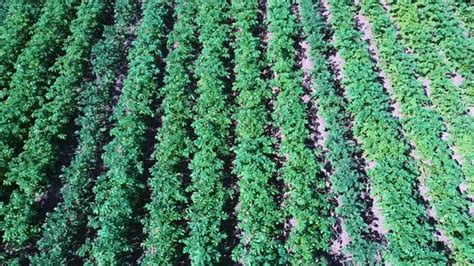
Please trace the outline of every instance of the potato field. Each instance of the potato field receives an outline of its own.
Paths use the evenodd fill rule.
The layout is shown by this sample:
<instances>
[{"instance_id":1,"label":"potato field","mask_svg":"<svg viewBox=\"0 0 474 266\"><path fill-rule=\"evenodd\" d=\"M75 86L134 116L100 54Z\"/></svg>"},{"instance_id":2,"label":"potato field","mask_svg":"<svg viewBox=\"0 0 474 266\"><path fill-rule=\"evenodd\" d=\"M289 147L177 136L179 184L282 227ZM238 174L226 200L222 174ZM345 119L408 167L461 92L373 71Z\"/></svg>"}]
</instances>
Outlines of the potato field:
<instances>
[{"instance_id":1,"label":"potato field","mask_svg":"<svg viewBox=\"0 0 474 266\"><path fill-rule=\"evenodd\" d=\"M474 265L474 35L474 2L465 0L0 0L0 265L428 265Z\"/></svg>"}]
</instances>

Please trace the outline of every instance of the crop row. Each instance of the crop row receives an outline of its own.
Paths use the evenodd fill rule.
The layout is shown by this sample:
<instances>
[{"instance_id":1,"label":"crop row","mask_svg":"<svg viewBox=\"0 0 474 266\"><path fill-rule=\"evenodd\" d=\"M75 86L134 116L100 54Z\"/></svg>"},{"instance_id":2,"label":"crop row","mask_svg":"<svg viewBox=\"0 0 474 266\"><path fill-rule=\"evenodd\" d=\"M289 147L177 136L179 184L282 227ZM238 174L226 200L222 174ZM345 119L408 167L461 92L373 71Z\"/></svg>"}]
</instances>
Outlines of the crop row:
<instances>
[{"instance_id":1,"label":"crop row","mask_svg":"<svg viewBox=\"0 0 474 266\"><path fill-rule=\"evenodd\" d=\"M418 172L413 159L407 156L408 152L408 145L403 140L399 124L389 111L389 97L385 94L381 85L377 79L377 74L373 71L374 65L368 52L368 46L362 39L361 33L355 29L355 10L354 6L344 1L330 0L331 22L334 29L335 44L344 62L342 67L343 75L342 84L347 92L349 100L349 109L354 115L354 131L356 136L361 142L364 154L367 159L375 162L375 166L368 171L372 190L372 194L379 204L385 219L384 225L389 231L386 236L388 244L384 257L387 261L396 264L400 262L423 263L438 263L446 260L445 256L437 250L434 244L433 229L430 225L423 205L419 203L419 194L416 187Z\"/></svg>"},{"instance_id":2,"label":"crop row","mask_svg":"<svg viewBox=\"0 0 474 266\"><path fill-rule=\"evenodd\" d=\"M474 119L467 114L467 107L463 101L459 89L453 85L449 78L450 70L440 56L437 47L433 44L431 31L430 27L423 27L423 22L420 18L419 12L415 5L411 5L407 3L395 1L390 1L391 6L390 11L399 26L401 35L406 46L413 50L418 72L422 77L426 77L430 81L429 85L430 97L434 108L442 117L447 126L447 131L449 134L449 141L455 147L457 152L460 156L461 167L469 185L470 191L474 190Z\"/></svg>"},{"instance_id":3,"label":"crop row","mask_svg":"<svg viewBox=\"0 0 474 266\"><path fill-rule=\"evenodd\" d=\"M144 163L146 155L147 131L156 112L153 108L153 104L158 86L159 62L163 59L162 48L164 43L166 26L163 20L168 11L167 1L159 0L151 0L143 4L143 19L136 31L137 37L129 54L129 69L118 104L115 108L112 118L116 123L110 133L114 140L106 145L103 157L107 172L99 177L94 188L95 198L93 206L93 217L89 222L92 227L97 230L97 236L93 241L91 249L91 259L94 263L103 264L111 264L122 263L129 260L136 245L132 240L139 227L139 208L143 200L146 171Z\"/></svg>"},{"instance_id":4,"label":"crop row","mask_svg":"<svg viewBox=\"0 0 474 266\"><path fill-rule=\"evenodd\" d=\"M100 28L102 14L104 7L103 1L91 1L83 4L78 8L78 15L71 25L71 36L68 40L65 49L65 54L57 62L54 68L58 70L58 77L48 90L45 103L32 114L35 118L34 124L29 131L28 137L24 145L21 154L12 161L6 176L6 182L15 184L18 188L13 192L10 203L6 204L4 226L4 242L12 247L19 248L24 248L32 238L38 235L40 221L37 215L39 203L48 183L52 181L49 177L54 176L60 159L60 146L66 138L66 134L76 111L75 99L81 82L94 38Z\"/></svg>"},{"instance_id":5,"label":"crop row","mask_svg":"<svg viewBox=\"0 0 474 266\"><path fill-rule=\"evenodd\" d=\"M469 106L474 105L474 74L472 70L474 63L474 59L470 56L465 56L474 52L474 42L460 26L460 22L455 14L447 8L443 1L436 1L427 5L427 1L417 1L416 5L418 13L422 21L430 21L424 25L430 30L432 38L432 42L437 44L441 49L443 56L449 64L450 68L458 72L464 78L463 82L460 86L461 91L465 99L465 103Z\"/></svg>"},{"instance_id":6,"label":"crop row","mask_svg":"<svg viewBox=\"0 0 474 266\"><path fill-rule=\"evenodd\" d=\"M0 41L2 44L0 47L0 93L6 90L10 81L11 77L15 70L14 65L18 56L28 41L31 36L31 27L37 20L40 17L43 1L30 1L27 0L23 1L16 1L9 5L5 23L0 26Z\"/></svg>"},{"instance_id":7,"label":"crop row","mask_svg":"<svg viewBox=\"0 0 474 266\"><path fill-rule=\"evenodd\" d=\"M271 86L278 89L272 117L281 135L281 142L278 151L278 156L283 159L283 164L278 173L285 185L284 192L286 196L283 201L285 220L290 226L285 246L290 255L291 264L308 264L314 261L316 255L329 251L329 240L331 232L332 219L329 214L332 207L326 192L325 181L321 174L321 165L316 159L316 152L308 146L310 133L307 128L307 110L302 101L303 91L301 73L295 69L295 41L297 25L295 18L290 9L292 1L283 1L269 0L268 5L268 30L271 34L267 51L268 60L274 77L270 82ZM320 257L315 259L322 260L325 258Z\"/></svg>"},{"instance_id":8,"label":"crop row","mask_svg":"<svg viewBox=\"0 0 474 266\"><path fill-rule=\"evenodd\" d=\"M276 166L273 160L276 154L273 140L266 131L270 127L271 119L267 106L271 98L271 90L263 78L264 56L260 49L262 40L255 34L261 22L258 17L259 6L257 1L249 0L239 0L232 3L232 11L234 15L235 41L234 45L235 61L234 71L236 75L233 90L238 93L236 100L238 111L233 117L236 121L236 143L234 147L235 158L233 171L238 178L239 196L238 227L241 231L242 236L238 246L234 251L235 258L246 265L262 264L266 262L271 264L278 263L280 257L284 252L282 243L277 239L282 232L282 222L283 217L275 200L277 193L274 183L274 176L276 172Z\"/></svg>"},{"instance_id":9,"label":"crop row","mask_svg":"<svg viewBox=\"0 0 474 266\"><path fill-rule=\"evenodd\" d=\"M69 29L70 21L68 18L74 17L77 0L70 5L64 4L59 4L54 0L49 0L45 3L40 19L35 23L31 39L26 45L20 54L15 64L16 72L12 75L8 90L4 92L3 97L7 97L0 106L0 178L4 181L9 162L20 153L23 143L27 137L29 128L34 121L32 113L45 103L45 94L49 85L54 81L58 74L50 69L59 55L61 55L61 50L66 39L70 33Z\"/></svg>"},{"instance_id":10,"label":"crop row","mask_svg":"<svg viewBox=\"0 0 474 266\"><path fill-rule=\"evenodd\" d=\"M85 231L88 217L92 212L91 207L92 193L91 189L95 175L99 172L100 156L107 132L105 127L113 89L119 72L119 67L126 56L125 48L123 44L128 36L128 26L133 25L136 6L129 1L116 1L115 6L115 22L113 26L106 25L101 40L92 49L92 71L95 79L85 84L80 96L80 105L81 116L75 121L80 129L77 133L79 139L74 159L64 171L61 177L63 184L61 195L63 199L48 216L45 223L42 238L38 241L39 255L32 259L32 263L41 265L50 263L59 264L65 260L69 260L77 256L77 251L86 237L80 233Z\"/></svg>"},{"instance_id":11,"label":"crop row","mask_svg":"<svg viewBox=\"0 0 474 266\"><path fill-rule=\"evenodd\" d=\"M299 0L303 27L307 36L306 39L310 47L310 57L313 63L312 77L315 89L313 97L317 104L318 111L324 120L329 131L328 137L325 143L327 150L325 155L333 170L330 174L331 185L335 197L340 197L341 205L336 208L336 213L343 221L343 227L348 233L351 241L345 248L345 252L351 256L353 262L365 264L374 262L378 246L370 238L368 225L364 221L364 215L368 208L361 197L364 189L364 176L359 169L355 158L360 149L356 143L348 137L352 134L348 122L350 117L345 107L345 101L336 91L334 82L335 78L331 73L329 64L326 57L329 52L329 46L324 37L328 30L319 11L319 6L312 0Z\"/></svg>"},{"instance_id":12,"label":"crop row","mask_svg":"<svg viewBox=\"0 0 474 266\"><path fill-rule=\"evenodd\" d=\"M185 182L189 171L188 166L191 150L191 130L192 112L191 101L193 94L192 88L194 79L192 75L193 64L197 40L196 36L196 28L194 17L196 10L196 5L194 1L177 0L175 6L175 21L173 29L168 38L168 48L170 52L166 58L167 65L165 70L164 85L158 93L162 98L162 123L157 135L154 156L155 164L150 171L151 176L148 182L152 191L150 202L146 205L149 215L145 221L144 226L147 237L144 243L145 253L142 262L148 265L156 265L171 264L180 260L184 257L183 248L183 242L188 233L185 211L189 203L189 196L186 191Z\"/></svg>"},{"instance_id":13,"label":"crop row","mask_svg":"<svg viewBox=\"0 0 474 266\"><path fill-rule=\"evenodd\" d=\"M460 194L458 188L463 179L459 167L453 160L447 143L440 138L444 129L440 115L430 107L431 103L425 94L421 83L412 75L416 70L416 65L412 57L404 52L404 47L398 42L396 29L391 22L390 18L378 1L373 0L361 2L362 10L370 19L375 39L379 48L382 67L386 72L392 83L394 96L401 108L403 127L407 137L415 143L417 151L421 158L421 167L425 173L424 177L426 185L429 190L430 202L435 209L440 228L450 239L454 249L455 257L460 263L467 263L473 249L470 239L474 237L470 220L467 211L469 207L468 200Z\"/></svg>"},{"instance_id":14,"label":"crop row","mask_svg":"<svg viewBox=\"0 0 474 266\"><path fill-rule=\"evenodd\" d=\"M255 1L182 0L112 1L95 0L60 3L56 0L11 2L7 20L0 22L0 38L7 44L0 48L1 93L0 116L0 223L3 242L0 260L14 259L6 263L58 264L81 262L88 264L230 264L326 264L341 258L355 264L421 264L472 263L474 230L464 180L473 188L474 122L466 111L472 80L471 59L460 55L472 53L468 37L457 18L444 22L460 7L444 0L407 2L389 0L384 5L376 0L352 1L281 0ZM371 225L370 200L376 201L381 210L383 230L380 237ZM363 16L369 18L370 47L363 39ZM456 72L465 79L460 89L449 78ZM309 62L309 82L304 81L300 65ZM330 59L335 51L342 60L332 70ZM400 116L396 118L390 104L394 99L400 108ZM385 92L379 71L390 85ZM442 244L434 235L441 233L446 237ZM430 80L425 87L418 77ZM315 133L323 142L314 143ZM313 123L322 123L316 130Z\"/></svg>"},{"instance_id":15,"label":"crop row","mask_svg":"<svg viewBox=\"0 0 474 266\"><path fill-rule=\"evenodd\" d=\"M229 202L230 192L223 184L229 177L224 167L230 156L229 137L231 121L226 92L229 75L226 63L229 57L229 50L227 46L227 37L230 33L229 20L229 4L225 1L209 1L201 0L196 2L197 6L196 22L200 33L199 38L202 49L195 63L194 69L197 81L196 92L197 96L196 103L193 110L195 113L192 125L196 137L194 141L194 155L190 165L192 182L188 189L191 194L191 204L188 210L188 214L190 234L186 240L185 252L190 255L191 263L201 265L217 263L222 260L222 248L226 233L222 230L224 223L228 218L228 214L224 210L224 205Z\"/></svg>"}]
</instances>

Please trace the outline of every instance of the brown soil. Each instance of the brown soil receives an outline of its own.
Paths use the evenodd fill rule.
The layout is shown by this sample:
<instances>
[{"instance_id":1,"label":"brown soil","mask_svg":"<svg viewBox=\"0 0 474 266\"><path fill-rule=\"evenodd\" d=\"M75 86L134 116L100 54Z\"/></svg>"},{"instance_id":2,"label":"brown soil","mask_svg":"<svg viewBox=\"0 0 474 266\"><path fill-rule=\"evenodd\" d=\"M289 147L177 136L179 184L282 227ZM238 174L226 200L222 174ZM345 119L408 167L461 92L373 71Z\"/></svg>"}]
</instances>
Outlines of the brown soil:
<instances>
[{"instance_id":1,"label":"brown soil","mask_svg":"<svg viewBox=\"0 0 474 266\"><path fill-rule=\"evenodd\" d=\"M307 41L303 40L302 42L301 40L301 48L303 49L304 53L304 55L302 59L302 68L304 73L311 73L312 69L314 68L314 64L310 58L309 54L310 48L310 47Z\"/></svg>"},{"instance_id":2,"label":"brown soil","mask_svg":"<svg viewBox=\"0 0 474 266\"><path fill-rule=\"evenodd\" d=\"M452 152L452 159L456 161L457 164L462 165L463 165L463 162L462 157L459 153L457 147L453 145L449 145L449 148ZM449 133L447 132L443 132L441 136L441 139L444 141L449 141L451 138ZM444 126L447 127L447 125Z\"/></svg>"},{"instance_id":3,"label":"brown soil","mask_svg":"<svg viewBox=\"0 0 474 266\"><path fill-rule=\"evenodd\" d=\"M425 91L425 93L430 99L432 95L431 85L430 87L431 81L429 79L425 78L418 78L418 80L422 82L423 87Z\"/></svg>"},{"instance_id":4,"label":"brown soil","mask_svg":"<svg viewBox=\"0 0 474 266\"><path fill-rule=\"evenodd\" d=\"M460 75L459 73L455 72L453 76L451 78L452 83L456 86L459 87L464 83L465 79L465 78Z\"/></svg>"},{"instance_id":5,"label":"brown soil","mask_svg":"<svg viewBox=\"0 0 474 266\"><path fill-rule=\"evenodd\" d=\"M312 137L315 141L314 145L324 150L328 150L325 145L328 135L326 128L326 124L324 120L318 113L316 109L316 103L312 99L311 94L315 93L314 92L315 88L311 79L311 71L313 70L314 64L310 57L309 53L311 48L307 42L303 40L299 43L303 53L301 60L301 65L304 75L304 80L306 84L304 86L307 90L305 94L302 98L303 102L307 104L309 107L310 114L309 115L313 121L310 121L310 127L312 127L311 133Z\"/></svg>"}]
</instances>

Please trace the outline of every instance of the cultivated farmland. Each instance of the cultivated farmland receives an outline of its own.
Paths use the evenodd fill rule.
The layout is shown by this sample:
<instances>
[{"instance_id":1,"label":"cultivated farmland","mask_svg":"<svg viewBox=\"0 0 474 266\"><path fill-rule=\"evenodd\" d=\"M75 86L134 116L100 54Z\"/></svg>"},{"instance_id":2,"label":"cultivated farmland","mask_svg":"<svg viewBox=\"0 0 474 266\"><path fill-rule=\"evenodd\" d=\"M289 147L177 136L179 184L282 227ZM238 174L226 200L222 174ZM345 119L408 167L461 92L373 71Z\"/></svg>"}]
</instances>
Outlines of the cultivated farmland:
<instances>
[{"instance_id":1,"label":"cultivated farmland","mask_svg":"<svg viewBox=\"0 0 474 266\"><path fill-rule=\"evenodd\" d=\"M474 265L474 4L467 0L71 0L0 0L0 264L5 265L434 265Z\"/></svg>"}]
</instances>

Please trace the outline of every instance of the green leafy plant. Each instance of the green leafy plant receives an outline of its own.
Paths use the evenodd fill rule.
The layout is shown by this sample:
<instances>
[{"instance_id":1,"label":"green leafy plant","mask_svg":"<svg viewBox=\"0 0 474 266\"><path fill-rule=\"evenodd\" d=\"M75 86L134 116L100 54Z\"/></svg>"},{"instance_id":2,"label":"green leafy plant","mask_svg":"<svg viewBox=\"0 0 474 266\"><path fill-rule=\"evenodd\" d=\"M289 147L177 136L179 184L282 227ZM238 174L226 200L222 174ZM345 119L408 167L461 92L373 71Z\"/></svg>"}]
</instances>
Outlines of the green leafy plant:
<instances>
[{"instance_id":1,"label":"green leafy plant","mask_svg":"<svg viewBox=\"0 0 474 266\"><path fill-rule=\"evenodd\" d=\"M2 187L2 200L6 202L12 189L11 182L5 182L5 175L8 169L8 163L21 152L23 144L28 135L28 130L34 121L33 112L46 102L45 95L49 85L53 82L58 75L57 71L51 69L57 57L63 54L62 49L64 42L69 34L70 18L74 18L78 0L73 2L74 5L59 4L54 0L47 0L44 5L40 18L33 26L30 33L31 37L15 61L15 52L10 50L21 48L21 41L25 38L21 22L16 27L22 27L14 31L18 36L14 38L5 33L2 38L19 39L6 41L0 50L1 59L0 68L2 81L2 90L10 80L8 90L2 91L2 102L0 106L0 179L6 186ZM16 71L11 75L10 71L14 61ZM9 49L12 54L3 56ZM23 20L23 16L19 14L17 18ZM2 27L8 27L9 22ZM11 24L16 21L12 18ZM16 10L16 5L11 8ZM24 9L18 7L19 11Z\"/></svg>"},{"instance_id":2,"label":"green leafy plant","mask_svg":"<svg viewBox=\"0 0 474 266\"><path fill-rule=\"evenodd\" d=\"M105 127L108 117L108 108L110 107L112 92L117 79L120 65L124 63L123 59L126 55L125 41L129 38L128 27L134 24L135 20L136 5L129 1L116 1L115 6L115 22L113 26L105 26L102 38L92 49L92 69L94 76L94 80L85 84L85 89L81 92L79 106L82 115L75 122L80 128L77 133L79 140L74 159L64 171L61 177L64 183L61 193L63 199L45 221L42 237L38 242L40 253L31 259L33 264L61 264L76 257L76 252L86 237L80 233L85 232L88 218L92 211L91 206L92 193L91 189L95 176L99 172L100 156L107 132Z\"/></svg>"},{"instance_id":3,"label":"green leafy plant","mask_svg":"<svg viewBox=\"0 0 474 266\"><path fill-rule=\"evenodd\" d=\"M137 248L136 243L131 241L132 236L134 233L133 228L139 228L139 217L140 203L144 191L145 163L146 133L155 114L152 103L155 99L160 71L158 63L163 57L165 34L166 27L164 19L168 12L167 0L150 0L143 4L143 18L136 31L137 38L135 40L128 56L130 61L128 74L118 103L114 110L113 119L116 123L111 131L113 140L105 146L103 157L107 172L99 177L94 188L95 198L93 206L93 215L90 221L90 226L97 230L97 235L92 244L90 262L100 264L119 264L130 260L133 251Z\"/></svg>"},{"instance_id":4,"label":"green leafy plant","mask_svg":"<svg viewBox=\"0 0 474 266\"><path fill-rule=\"evenodd\" d=\"M375 162L374 167L368 171L372 196L377 200L384 216L384 225L388 231L386 235L388 245L384 255L385 260L392 263L442 263L446 261L445 255L437 250L434 244L433 228L429 223L424 207L419 200L420 196L416 186L416 182L419 172L412 158L408 156L408 146L404 138L400 133L400 126L398 122L389 112L389 96L385 94L381 85L377 80L377 74L373 71L374 65L368 52L368 46L362 39L362 33L356 30L354 21L355 9L353 5L345 1L330 0L331 23L333 27L335 40L334 44L344 62L342 69L343 75L342 84L346 91L349 102L348 109L354 114L354 133L361 143L364 155L367 160Z\"/></svg>"},{"instance_id":5,"label":"green leafy plant","mask_svg":"<svg viewBox=\"0 0 474 266\"><path fill-rule=\"evenodd\" d=\"M406 46L413 50L415 60L417 64L417 71L419 75L425 77L429 80L430 96L434 108L442 117L447 126L448 140L456 149L460 156L461 168L466 178L470 191L474 191L474 118L467 113L467 107L462 98L461 92L453 84L448 77L451 72L450 67L440 55L437 47L432 41L433 31L437 30L423 22L422 18L427 15L420 14L416 5L400 2L388 1L391 6L390 11L399 27L399 31ZM446 33L439 33L444 36Z\"/></svg>"},{"instance_id":6,"label":"green leafy plant","mask_svg":"<svg viewBox=\"0 0 474 266\"><path fill-rule=\"evenodd\" d=\"M185 256L183 252L183 242L189 231L186 221L186 209L189 204L189 196L186 192L185 179L189 172L188 165L192 144L191 140L192 102L194 78L192 74L197 44L195 19L196 5L194 1L176 0L175 15L176 19L173 29L168 38L168 47L170 52L166 58L167 62L164 81L165 85L160 91L163 113L161 127L156 137L157 142L153 156L155 163L150 172L151 176L148 182L152 191L151 200L146 206L150 216L144 220L144 227L147 238L142 245L146 248L142 263L148 265L156 265L171 264L182 260Z\"/></svg>"},{"instance_id":7,"label":"green leafy plant","mask_svg":"<svg viewBox=\"0 0 474 266\"><path fill-rule=\"evenodd\" d=\"M259 51L260 39L255 33L260 22L258 18L258 2L250 0L232 1L232 13L235 20L234 26L235 38L234 48L235 58L235 65L234 69L236 76L232 89L238 93L236 100L237 112L233 117L236 121L236 143L234 147L235 157L233 171L238 178L239 196L238 227L241 231L240 243L233 252L234 259L246 265L251 265L268 263L273 264L278 263L285 254L282 243L277 239L282 233L283 216L275 200L277 191L273 183L276 172L276 166L272 159L276 154L273 138L266 132L270 125L271 119L267 105L271 98L271 90L262 77L264 62L264 55Z\"/></svg>"},{"instance_id":8,"label":"green leafy plant","mask_svg":"<svg viewBox=\"0 0 474 266\"><path fill-rule=\"evenodd\" d=\"M329 215L333 207L329 200L331 196L326 192L325 181L320 174L322 166L316 159L316 152L309 147L308 143L310 134L307 128L307 109L302 101L303 91L301 73L295 70L295 35L297 27L294 16L290 10L292 1L268 0L268 30L272 36L269 40L267 55L273 75L270 85L278 89L272 117L281 135L278 154L284 162L278 172L285 185L285 191L286 196L283 201L285 221L290 224L289 234L285 245L291 264L311 264L318 260L323 262L325 258L317 255L329 251L329 241L331 234L331 226L333 222Z\"/></svg>"},{"instance_id":9,"label":"green leafy plant","mask_svg":"<svg viewBox=\"0 0 474 266\"><path fill-rule=\"evenodd\" d=\"M91 1L82 3L78 10L78 15L71 25L71 35L65 45L65 54L57 60L55 67L59 74L53 85L48 90L45 103L34 112L35 121L30 130L22 152L10 164L5 183L14 184L19 188L12 193L11 200L5 207L4 234L3 239L7 245L17 248L23 248L41 232L39 225L41 221L37 219L38 204L52 175L56 174L59 157L59 148L72 121L76 111L75 99L78 94L78 88L82 80L84 69L97 33L100 28L101 16L104 6L104 1ZM56 3L55 8L61 8ZM61 15L61 12L54 15Z\"/></svg>"},{"instance_id":10,"label":"green leafy plant","mask_svg":"<svg viewBox=\"0 0 474 266\"><path fill-rule=\"evenodd\" d=\"M368 210L365 202L361 197L365 185L362 181L367 178L358 167L358 163L355 159L361 148L348 137L352 134L349 123L350 115L346 109L343 97L337 94L334 83L335 77L330 72L330 67L326 57L330 47L324 38L324 34L329 30L318 10L319 6L312 0L299 0L303 28L306 34L306 39L310 47L309 56L313 63L313 69L311 75L314 85L314 93L313 97L317 105L319 113L324 120L329 134L325 143L327 151L324 155L333 169L329 176L335 197L340 197L341 205L336 208L336 213L343 221L343 226L350 238L350 243L345 247L345 251L354 263L367 264L374 264L377 252L380 247L370 239L371 235L368 226L364 220L364 215Z\"/></svg>"},{"instance_id":11,"label":"green leafy plant","mask_svg":"<svg viewBox=\"0 0 474 266\"><path fill-rule=\"evenodd\" d=\"M420 157L420 164L424 173L423 178L428 190L429 202L436 210L436 218L439 222L437 225L450 240L455 258L460 264L471 263L470 258L474 258L474 244L471 240L474 236L474 223L468 214L469 200L459 192L458 188L463 180L463 176L459 167L453 160L447 142L441 140L442 133L445 129L440 116L436 111L430 108L431 102L425 94L421 82L417 81L414 74L417 68L412 56L406 54L403 45L397 40L397 32L388 15L379 2L370 0L361 2L362 12L367 15L371 22L373 34L379 48L381 65L393 84L393 93L395 98L400 105L403 117L401 121L407 138L413 141Z\"/></svg>"},{"instance_id":12,"label":"green leafy plant","mask_svg":"<svg viewBox=\"0 0 474 266\"><path fill-rule=\"evenodd\" d=\"M187 188L191 194L191 205L187 210L190 232L189 236L185 241L186 245L184 251L189 254L192 264L204 265L219 263L222 258L223 241L227 236L222 230L223 222L229 217L223 208L230 195L230 191L223 186L228 174L224 170L225 161L230 154L228 139L231 124L229 108L225 91L225 84L228 80L229 73L224 62L229 58L229 51L227 47L227 39L229 32L229 6L226 1L210 0L198 0L197 5L196 22L200 33L199 39L202 49L195 63L195 73L197 81L196 93L197 97L194 107L194 120L192 124L196 138L193 143L194 149L194 154L190 164L192 184Z\"/></svg>"},{"instance_id":13,"label":"green leafy plant","mask_svg":"<svg viewBox=\"0 0 474 266\"><path fill-rule=\"evenodd\" d=\"M2 44L0 47L0 93L5 94L4 90L7 90L11 77L14 72L14 65L19 55L31 37L33 24L37 21L41 14L41 8L44 2L45 1L26 0L24 1L15 1L9 5L5 23L0 26L0 41ZM1 101L4 97L0 97Z\"/></svg>"}]
</instances>

